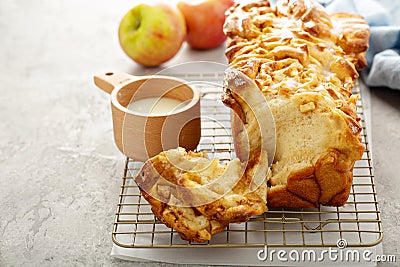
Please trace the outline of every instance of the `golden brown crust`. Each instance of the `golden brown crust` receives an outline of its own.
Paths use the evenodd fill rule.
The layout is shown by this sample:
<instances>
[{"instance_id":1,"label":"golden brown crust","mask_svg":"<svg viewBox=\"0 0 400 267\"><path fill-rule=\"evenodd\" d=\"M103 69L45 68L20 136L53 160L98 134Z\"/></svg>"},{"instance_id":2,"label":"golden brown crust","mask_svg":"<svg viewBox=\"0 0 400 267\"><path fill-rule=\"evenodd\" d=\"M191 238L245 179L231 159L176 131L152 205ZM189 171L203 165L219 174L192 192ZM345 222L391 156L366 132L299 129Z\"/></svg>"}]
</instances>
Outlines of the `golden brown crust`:
<instances>
[{"instance_id":1,"label":"golden brown crust","mask_svg":"<svg viewBox=\"0 0 400 267\"><path fill-rule=\"evenodd\" d=\"M280 186L269 187L268 190L267 195L267 199L268 207L271 208L287 207L296 208L315 208L318 206L317 205L302 198L289 191L286 185L278 185Z\"/></svg>"},{"instance_id":2,"label":"golden brown crust","mask_svg":"<svg viewBox=\"0 0 400 267\"><path fill-rule=\"evenodd\" d=\"M354 80L358 78L357 70L366 67L365 52L368 48L369 28L364 19L357 15L343 13L327 14L319 4L311 0L278 0L275 9L266 1L234 5L227 13L225 32L228 38L226 53L230 67L234 68L253 79L263 93L275 118L277 133L277 146L267 198L269 207L315 207L320 204L338 206L344 205L348 197L352 181L352 172L355 161L361 158L364 149L359 136L361 130L355 104L357 98L352 95ZM256 150L258 145L252 140L257 136L252 132L251 119L248 115L248 109L235 94L229 94L229 87L225 92L225 104L233 109L240 116L232 116L232 128L237 155L241 159L251 151Z\"/></svg>"},{"instance_id":3,"label":"golden brown crust","mask_svg":"<svg viewBox=\"0 0 400 267\"><path fill-rule=\"evenodd\" d=\"M368 48L368 42L365 41L369 39L369 27L367 23L362 16L353 14L338 12L330 15L335 30L341 33L335 36L337 37L336 43L342 47L346 54L359 53L365 52Z\"/></svg>"},{"instance_id":4,"label":"golden brown crust","mask_svg":"<svg viewBox=\"0 0 400 267\"><path fill-rule=\"evenodd\" d=\"M222 232L227 227L228 223L224 223L214 220L208 220L205 225L199 225L193 226L193 223L187 223L194 221L205 221L204 216L195 212L195 210L190 208L177 208L163 203L157 200L145 192L146 191L141 190L142 195L149 203L153 212L157 218L161 220L165 225L178 231L178 233L182 239L195 242L203 242L210 240L212 235Z\"/></svg>"},{"instance_id":5,"label":"golden brown crust","mask_svg":"<svg viewBox=\"0 0 400 267\"><path fill-rule=\"evenodd\" d=\"M225 165L220 165L218 159L209 160L205 153L187 152L180 148L163 152L148 160L134 178L140 189L143 196L150 204L153 212L163 223L177 231L183 239L190 241L203 242L210 240L211 236L222 231L230 223L238 223L246 221L252 216L261 214L267 211L266 200L266 179L267 167L257 164L261 160L265 161L266 153L254 154L247 164L240 163L237 159L232 161Z\"/></svg>"},{"instance_id":6,"label":"golden brown crust","mask_svg":"<svg viewBox=\"0 0 400 267\"><path fill-rule=\"evenodd\" d=\"M300 196L304 199L310 202L315 204L315 205L319 203L320 195L321 194L319 186L315 179L314 170L316 169L313 167L306 167L290 174L287 180L287 190L295 195Z\"/></svg>"}]
</instances>

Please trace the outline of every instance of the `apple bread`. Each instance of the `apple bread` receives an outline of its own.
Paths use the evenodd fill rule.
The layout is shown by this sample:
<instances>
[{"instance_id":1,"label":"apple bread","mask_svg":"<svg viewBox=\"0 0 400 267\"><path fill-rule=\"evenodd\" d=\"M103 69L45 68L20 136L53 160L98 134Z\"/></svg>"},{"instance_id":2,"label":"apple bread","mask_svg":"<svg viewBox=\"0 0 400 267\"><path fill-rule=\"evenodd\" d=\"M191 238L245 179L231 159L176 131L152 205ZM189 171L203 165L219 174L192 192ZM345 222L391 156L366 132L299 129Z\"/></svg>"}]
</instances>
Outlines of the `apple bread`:
<instances>
[{"instance_id":1,"label":"apple bread","mask_svg":"<svg viewBox=\"0 0 400 267\"><path fill-rule=\"evenodd\" d=\"M219 159L209 159L206 152L186 152L182 147L162 152L145 162L141 169L134 178L143 196L150 204L154 215L165 224L178 232L182 239L197 242L204 242L210 240L212 235L223 231L229 223L238 223L246 221L252 216L261 214L267 211L266 200L267 187L266 182L268 168L267 164L257 164L268 159L265 153L254 154L251 158L250 164L241 163L237 158L225 164L220 164Z\"/></svg>"},{"instance_id":2,"label":"apple bread","mask_svg":"<svg viewBox=\"0 0 400 267\"><path fill-rule=\"evenodd\" d=\"M357 96L352 94L355 80L358 76L357 70L366 67L365 52L368 47L369 27L363 18L357 15L343 13L327 14L321 5L311 0L278 0L274 7L266 0L236 3L228 10L224 30L228 38L226 52L230 67L239 71L255 81L273 115L276 129L276 149L268 183L267 201L268 207L316 207L320 205L341 206L347 201L352 183L352 173L355 162L361 158L364 150L360 135L361 128L356 111ZM254 123L249 115L251 107L245 103L229 88L224 88L223 102L233 110L238 116L232 116L233 135L237 156L244 161L249 152L259 150L259 143L250 141L260 139L252 130Z\"/></svg>"}]
</instances>

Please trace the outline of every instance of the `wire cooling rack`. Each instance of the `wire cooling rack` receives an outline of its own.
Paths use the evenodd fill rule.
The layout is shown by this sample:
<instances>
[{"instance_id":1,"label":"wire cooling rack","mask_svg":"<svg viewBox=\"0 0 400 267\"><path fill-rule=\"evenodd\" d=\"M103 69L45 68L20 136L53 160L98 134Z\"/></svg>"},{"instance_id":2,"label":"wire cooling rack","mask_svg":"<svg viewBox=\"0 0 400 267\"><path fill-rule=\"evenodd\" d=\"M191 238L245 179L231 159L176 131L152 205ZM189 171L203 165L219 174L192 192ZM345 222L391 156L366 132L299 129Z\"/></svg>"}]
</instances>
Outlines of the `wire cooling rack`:
<instances>
[{"instance_id":1,"label":"wire cooling rack","mask_svg":"<svg viewBox=\"0 0 400 267\"><path fill-rule=\"evenodd\" d=\"M134 181L133 177L143 164L128 158L126 160L112 234L112 240L116 245L127 248L208 248L212 247L225 248L254 247L319 247L336 247L341 241L340 246L359 247L374 246L382 241L382 229L371 159L361 99L357 102L357 111L361 119L362 128L361 137L366 149L361 160L355 163L353 183L348 201L343 207L322 207L311 209L271 209L263 215L254 217L247 222L239 224L230 224L225 231L214 236L208 243L195 243L182 240L175 231L167 227L154 216L148 203L141 195ZM218 72L209 74L188 74L174 75L189 81L200 89L202 94L202 136L199 146L199 150L207 150L210 158L217 157L226 162L236 156L230 132L230 111L220 101L222 89L220 84L224 75ZM355 90L360 94L360 87L357 81Z\"/></svg>"}]
</instances>

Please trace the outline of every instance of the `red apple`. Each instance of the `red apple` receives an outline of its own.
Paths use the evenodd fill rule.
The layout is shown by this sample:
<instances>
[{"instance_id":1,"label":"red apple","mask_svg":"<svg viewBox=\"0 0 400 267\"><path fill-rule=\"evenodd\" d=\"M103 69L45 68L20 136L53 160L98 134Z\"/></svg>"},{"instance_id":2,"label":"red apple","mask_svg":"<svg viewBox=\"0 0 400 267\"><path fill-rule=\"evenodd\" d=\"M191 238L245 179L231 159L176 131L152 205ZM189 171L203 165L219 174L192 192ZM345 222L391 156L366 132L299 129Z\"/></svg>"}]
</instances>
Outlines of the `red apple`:
<instances>
[{"instance_id":1,"label":"red apple","mask_svg":"<svg viewBox=\"0 0 400 267\"><path fill-rule=\"evenodd\" d=\"M198 49L208 49L220 46L226 39L226 37L223 32L223 26L225 19L225 11L234 4L234 0L197 0L193 1L186 0L178 2L178 7L185 17L187 30L187 35L186 40L191 47Z\"/></svg>"},{"instance_id":2,"label":"red apple","mask_svg":"<svg viewBox=\"0 0 400 267\"><path fill-rule=\"evenodd\" d=\"M152 5L144 4L140 4L132 8L122 19L119 26L119 41L122 48L127 55L139 64L149 67L157 66L172 58L179 50L186 36L186 26L184 17L180 11L174 6L163 3L156 3Z\"/></svg>"}]
</instances>

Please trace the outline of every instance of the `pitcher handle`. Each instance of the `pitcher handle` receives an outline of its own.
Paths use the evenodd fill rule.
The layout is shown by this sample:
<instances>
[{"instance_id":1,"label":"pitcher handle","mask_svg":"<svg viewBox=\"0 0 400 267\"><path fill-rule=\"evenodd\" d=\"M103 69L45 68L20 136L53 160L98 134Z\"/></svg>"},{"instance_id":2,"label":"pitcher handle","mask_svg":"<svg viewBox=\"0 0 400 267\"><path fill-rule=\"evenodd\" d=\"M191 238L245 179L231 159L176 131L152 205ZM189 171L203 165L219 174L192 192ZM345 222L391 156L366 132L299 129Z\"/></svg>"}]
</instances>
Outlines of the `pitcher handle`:
<instances>
[{"instance_id":1,"label":"pitcher handle","mask_svg":"<svg viewBox=\"0 0 400 267\"><path fill-rule=\"evenodd\" d=\"M95 85L104 91L110 94L116 86L127 82L130 81L136 77L134 76L126 73L120 72L107 72L94 76L94 81Z\"/></svg>"}]
</instances>

